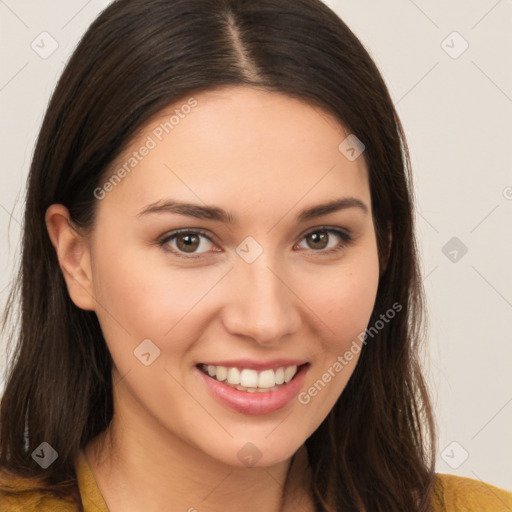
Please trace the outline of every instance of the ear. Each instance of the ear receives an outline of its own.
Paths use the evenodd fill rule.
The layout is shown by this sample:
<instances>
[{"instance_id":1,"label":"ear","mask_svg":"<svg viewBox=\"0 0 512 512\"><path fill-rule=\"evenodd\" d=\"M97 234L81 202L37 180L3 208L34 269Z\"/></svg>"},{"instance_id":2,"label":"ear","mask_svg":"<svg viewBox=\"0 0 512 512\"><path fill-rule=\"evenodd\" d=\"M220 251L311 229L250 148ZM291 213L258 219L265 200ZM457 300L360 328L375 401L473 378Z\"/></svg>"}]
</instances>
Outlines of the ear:
<instances>
[{"instance_id":1,"label":"ear","mask_svg":"<svg viewBox=\"0 0 512 512\"><path fill-rule=\"evenodd\" d=\"M73 303L78 307L85 310L95 310L95 304L92 280L90 249L88 240L79 233L70 220L68 209L63 204L53 204L46 211L45 220L48 232L67 285L68 292Z\"/></svg>"}]
</instances>

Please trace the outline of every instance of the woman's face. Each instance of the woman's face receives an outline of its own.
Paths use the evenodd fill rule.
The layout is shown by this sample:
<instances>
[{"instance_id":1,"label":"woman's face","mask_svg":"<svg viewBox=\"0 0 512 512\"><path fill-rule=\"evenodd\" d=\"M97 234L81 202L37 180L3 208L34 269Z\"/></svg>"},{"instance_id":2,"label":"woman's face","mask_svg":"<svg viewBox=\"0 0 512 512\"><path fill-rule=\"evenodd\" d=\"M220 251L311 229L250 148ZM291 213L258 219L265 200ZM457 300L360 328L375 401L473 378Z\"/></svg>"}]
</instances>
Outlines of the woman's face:
<instances>
[{"instance_id":1,"label":"woman's face","mask_svg":"<svg viewBox=\"0 0 512 512\"><path fill-rule=\"evenodd\" d=\"M288 459L322 422L342 392L355 367L361 343L358 338L368 324L376 296L379 270L366 164L362 155L338 147L349 134L326 112L287 96L246 87L237 87L198 94L158 113L113 167L109 184L96 190L98 214L90 241L91 308L96 312L114 362L115 414L130 438L151 443L161 453L168 446L183 446L233 466L273 464ZM343 199L336 209L320 207Z\"/></svg>"}]
</instances>

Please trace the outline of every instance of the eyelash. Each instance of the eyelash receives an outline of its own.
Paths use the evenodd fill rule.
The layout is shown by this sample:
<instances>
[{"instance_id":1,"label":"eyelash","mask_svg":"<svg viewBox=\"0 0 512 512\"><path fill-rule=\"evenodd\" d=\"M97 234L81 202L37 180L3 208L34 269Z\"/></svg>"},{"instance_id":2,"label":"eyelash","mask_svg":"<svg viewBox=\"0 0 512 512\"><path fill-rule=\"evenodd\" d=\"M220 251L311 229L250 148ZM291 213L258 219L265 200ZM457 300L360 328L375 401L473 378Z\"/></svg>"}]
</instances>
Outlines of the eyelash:
<instances>
[{"instance_id":1,"label":"eyelash","mask_svg":"<svg viewBox=\"0 0 512 512\"><path fill-rule=\"evenodd\" d=\"M315 228L304 234L300 240L301 241L308 236L314 233L322 232L333 233L340 237L341 241L335 247L325 250L319 250L309 249L310 252L317 253L322 256L327 256L345 249L353 240L352 236L346 232L336 228L332 228L325 226ZM181 235L189 234L194 235L201 235L209 241L214 243L208 235L204 231L200 230L181 229L173 232L158 241L158 246L162 248L164 251L172 253L174 255L188 259L194 259L202 257L205 253L185 255L186 253L181 252L174 249L170 249L167 245L170 241L175 239Z\"/></svg>"}]
</instances>

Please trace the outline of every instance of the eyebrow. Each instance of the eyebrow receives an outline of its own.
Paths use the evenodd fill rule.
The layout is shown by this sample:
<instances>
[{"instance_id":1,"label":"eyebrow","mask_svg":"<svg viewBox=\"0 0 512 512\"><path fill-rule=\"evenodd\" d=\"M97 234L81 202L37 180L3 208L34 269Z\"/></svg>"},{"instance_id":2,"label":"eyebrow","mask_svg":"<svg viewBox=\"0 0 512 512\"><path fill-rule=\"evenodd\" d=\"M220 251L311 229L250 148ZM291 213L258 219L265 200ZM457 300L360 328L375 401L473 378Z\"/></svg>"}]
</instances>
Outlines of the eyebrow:
<instances>
[{"instance_id":1,"label":"eyebrow","mask_svg":"<svg viewBox=\"0 0 512 512\"><path fill-rule=\"evenodd\" d=\"M183 215L201 219L214 220L226 224L234 223L237 219L229 212L221 208L212 206L204 206L197 204L178 201L169 199L170 200L161 200L144 207L137 215L137 217L155 213L171 213ZM367 215L369 210L365 203L358 199L353 197L345 197L339 199L333 200L302 210L297 217L297 221L301 222L349 208L357 208Z\"/></svg>"}]
</instances>

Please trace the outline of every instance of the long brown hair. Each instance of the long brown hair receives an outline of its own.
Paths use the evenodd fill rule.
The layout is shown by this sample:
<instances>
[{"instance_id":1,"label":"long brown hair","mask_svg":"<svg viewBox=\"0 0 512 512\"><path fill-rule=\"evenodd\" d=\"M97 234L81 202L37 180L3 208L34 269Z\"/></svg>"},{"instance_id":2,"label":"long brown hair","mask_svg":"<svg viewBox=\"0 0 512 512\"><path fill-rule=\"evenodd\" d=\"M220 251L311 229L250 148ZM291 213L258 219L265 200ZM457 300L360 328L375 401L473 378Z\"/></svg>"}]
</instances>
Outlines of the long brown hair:
<instances>
[{"instance_id":1,"label":"long brown hair","mask_svg":"<svg viewBox=\"0 0 512 512\"><path fill-rule=\"evenodd\" d=\"M73 499L82 511L74 465L79 450L109 425L113 414L111 372L112 362L95 313L77 308L71 300L43 219L47 208L56 202L66 205L76 226L91 228L94 224L97 201L94 192L119 155L148 120L166 106L192 94L218 87L246 84L300 98L331 113L364 143L381 272L371 326L396 302L403 307L364 347L353 375L327 418L306 442L313 477L312 495L317 511L429 511L434 469L434 426L427 390L420 370L418 353L423 335L423 298L413 223L412 183L409 156L402 127L380 72L358 39L336 14L319 0L116 0L93 22L71 57L55 89L38 138L28 180L19 278L11 290L3 319L3 330L13 318L9 341L15 343L0 409L0 465L5 473L24 477L43 490ZM43 471L30 455L45 440L59 453L54 463Z\"/></svg>"}]
</instances>

